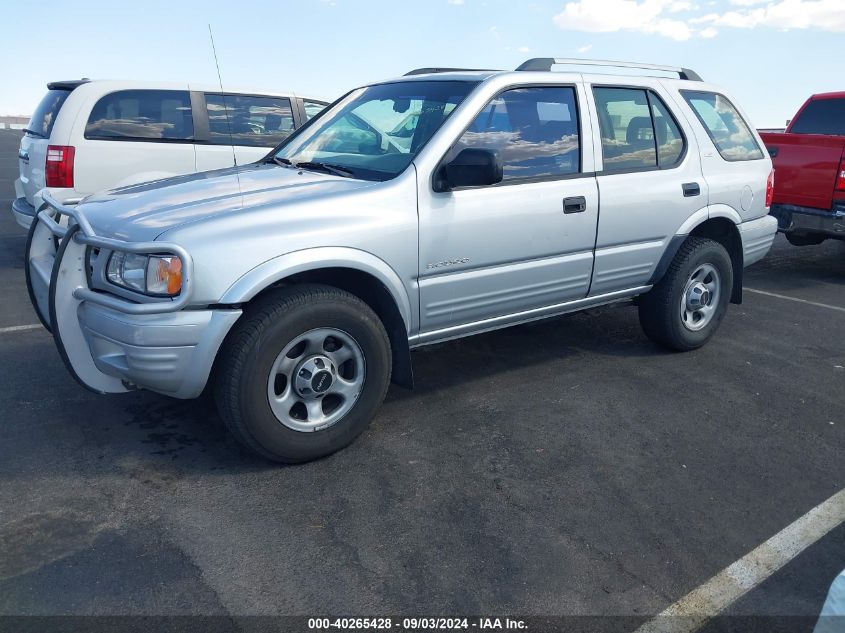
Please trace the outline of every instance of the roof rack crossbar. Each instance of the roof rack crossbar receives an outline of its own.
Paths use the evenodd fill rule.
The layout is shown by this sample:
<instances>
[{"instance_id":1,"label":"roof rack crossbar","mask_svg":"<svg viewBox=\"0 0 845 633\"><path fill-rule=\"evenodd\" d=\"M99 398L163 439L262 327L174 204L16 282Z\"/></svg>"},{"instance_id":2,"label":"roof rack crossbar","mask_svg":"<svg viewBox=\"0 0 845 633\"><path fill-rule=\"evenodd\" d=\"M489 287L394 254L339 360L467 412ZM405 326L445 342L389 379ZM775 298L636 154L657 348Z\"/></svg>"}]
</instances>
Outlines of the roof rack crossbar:
<instances>
[{"instance_id":1,"label":"roof rack crossbar","mask_svg":"<svg viewBox=\"0 0 845 633\"><path fill-rule=\"evenodd\" d=\"M607 60L568 58L532 58L520 65L516 71L550 71L554 65L574 65L631 68L664 72L677 73L680 79L696 81L702 81L701 77L693 70L680 67Z\"/></svg>"},{"instance_id":2,"label":"roof rack crossbar","mask_svg":"<svg viewBox=\"0 0 845 633\"><path fill-rule=\"evenodd\" d=\"M408 72L403 76L412 76L424 74L431 74L453 72L490 72L490 69L479 69L459 68L437 67L427 67L425 68L418 68Z\"/></svg>"}]
</instances>

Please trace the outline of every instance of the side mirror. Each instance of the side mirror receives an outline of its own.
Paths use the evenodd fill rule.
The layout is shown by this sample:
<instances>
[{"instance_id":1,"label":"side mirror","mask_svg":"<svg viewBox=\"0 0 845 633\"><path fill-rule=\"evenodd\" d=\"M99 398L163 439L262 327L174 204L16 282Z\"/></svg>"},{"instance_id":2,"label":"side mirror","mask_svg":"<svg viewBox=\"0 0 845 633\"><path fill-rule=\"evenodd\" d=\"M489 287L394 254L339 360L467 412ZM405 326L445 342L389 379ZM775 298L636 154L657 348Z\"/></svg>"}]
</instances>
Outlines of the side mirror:
<instances>
[{"instance_id":1,"label":"side mirror","mask_svg":"<svg viewBox=\"0 0 845 633\"><path fill-rule=\"evenodd\" d=\"M465 148L452 161L441 167L436 189L438 191L448 191L459 187L482 186L497 184L503 180L503 166L498 151L486 149Z\"/></svg>"}]
</instances>

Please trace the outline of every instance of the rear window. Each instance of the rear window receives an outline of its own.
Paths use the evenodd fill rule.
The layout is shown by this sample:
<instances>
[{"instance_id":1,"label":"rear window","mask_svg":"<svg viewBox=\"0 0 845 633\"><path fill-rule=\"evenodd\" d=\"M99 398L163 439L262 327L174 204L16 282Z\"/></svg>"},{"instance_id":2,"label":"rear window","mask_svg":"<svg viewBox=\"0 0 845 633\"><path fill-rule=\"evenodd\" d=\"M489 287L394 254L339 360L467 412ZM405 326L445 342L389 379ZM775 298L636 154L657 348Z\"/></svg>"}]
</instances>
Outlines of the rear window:
<instances>
[{"instance_id":1,"label":"rear window","mask_svg":"<svg viewBox=\"0 0 845 633\"><path fill-rule=\"evenodd\" d=\"M61 108L71 91L65 90L54 89L48 91L37 107L27 127L27 132L33 135L45 138L49 138L51 133L56 119Z\"/></svg>"},{"instance_id":2,"label":"rear window","mask_svg":"<svg viewBox=\"0 0 845 633\"><path fill-rule=\"evenodd\" d=\"M306 120L309 120L318 114L326 108L327 104L325 103L307 100L304 100L303 103L305 112Z\"/></svg>"},{"instance_id":3,"label":"rear window","mask_svg":"<svg viewBox=\"0 0 845 633\"><path fill-rule=\"evenodd\" d=\"M764 155L749 127L731 102L721 94L697 91L680 91L693 110L707 132L723 159L730 161L737 161L763 159Z\"/></svg>"},{"instance_id":4,"label":"rear window","mask_svg":"<svg viewBox=\"0 0 845 633\"><path fill-rule=\"evenodd\" d=\"M792 125L790 132L804 134L841 135L845 135L845 99L817 99L809 102Z\"/></svg>"},{"instance_id":5,"label":"rear window","mask_svg":"<svg viewBox=\"0 0 845 633\"><path fill-rule=\"evenodd\" d=\"M85 129L85 138L99 140L168 142L192 140L194 135L193 122L190 98L188 91L168 90L126 90L107 94L94 105Z\"/></svg>"},{"instance_id":6,"label":"rear window","mask_svg":"<svg viewBox=\"0 0 845 633\"><path fill-rule=\"evenodd\" d=\"M290 135L294 128L294 119L290 100L286 98L206 93L206 99L209 121L209 141L214 144L266 147L274 147Z\"/></svg>"}]
</instances>

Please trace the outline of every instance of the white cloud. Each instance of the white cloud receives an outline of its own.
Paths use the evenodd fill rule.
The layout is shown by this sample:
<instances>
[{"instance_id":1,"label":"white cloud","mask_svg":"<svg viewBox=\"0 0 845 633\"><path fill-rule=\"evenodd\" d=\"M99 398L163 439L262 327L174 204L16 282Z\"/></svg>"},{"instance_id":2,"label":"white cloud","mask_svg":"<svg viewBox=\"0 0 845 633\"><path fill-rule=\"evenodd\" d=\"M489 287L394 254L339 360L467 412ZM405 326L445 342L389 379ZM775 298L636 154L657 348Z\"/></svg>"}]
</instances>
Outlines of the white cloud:
<instances>
[{"instance_id":1,"label":"white cloud","mask_svg":"<svg viewBox=\"0 0 845 633\"><path fill-rule=\"evenodd\" d=\"M747 9L740 9L722 14L711 14L701 17L700 22L715 26L737 28L754 28L760 26L786 30L811 28L837 32L845 31L845 10L841 0L780 0L775 2L769 2L764 6ZM748 2L751 0L734 0L741 2Z\"/></svg>"},{"instance_id":2,"label":"white cloud","mask_svg":"<svg viewBox=\"0 0 845 633\"><path fill-rule=\"evenodd\" d=\"M686 12L692 10L694 7L692 3L687 1L682 0L680 1L676 1L671 4L668 9L670 13Z\"/></svg>"},{"instance_id":3,"label":"white cloud","mask_svg":"<svg viewBox=\"0 0 845 633\"><path fill-rule=\"evenodd\" d=\"M590 51L593 47L593 45L592 44L588 44L586 45L578 48L577 51L579 53L586 53Z\"/></svg>"},{"instance_id":4,"label":"white cloud","mask_svg":"<svg viewBox=\"0 0 845 633\"><path fill-rule=\"evenodd\" d=\"M464 0L447 0L448 4L453 5L462 5L464 4Z\"/></svg>"},{"instance_id":5,"label":"white cloud","mask_svg":"<svg viewBox=\"0 0 845 633\"><path fill-rule=\"evenodd\" d=\"M555 24L562 29L592 32L637 31L645 33L656 33L680 41L689 39L692 34L690 27L683 21L660 16L673 4L675 0L645 0L641 2L634 0L580 0L567 3L563 11L554 17Z\"/></svg>"},{"instance_id":6,"label":"white cloud","mask_svg":"<svg viewBox=\"0 0 845 633\"><path fill-rule=\"evenodd\" d=\"M518 49L519 52L524 53L530 53L531 51L530 47L524 46Z\"/></svg>"},{"instance_id":7,"label":"white cloud","mask_svg":"<svg viewBox=\"0 0 845 633\"><path fill-rule=\"evenodd\" d=\"M700 7L686 0L577 0L568 2L562 12L554 16L554 23L562 29L589 32L611 32L628 31L659 35L678 41L685 41L693 37L714 38L723 28L744 29L765 27L782 30L799 29L815 29L838 32L845 32L845 2L841 0L729 0L731 8L720 14L711 8L709 13L694 14ZM681 13L694 15L676 16Z\"/></svg>"},{"instance_id":8,"label":"white cloud","mask_svg":"<svg viewBox=\"0 0 845 633\"><path fill-rule=\"evenodd\" d=\"M500 34L497 26L493 26L489 28L489 33L497 40L501 40L501 34Z\"/></svg>"}]
</instances>

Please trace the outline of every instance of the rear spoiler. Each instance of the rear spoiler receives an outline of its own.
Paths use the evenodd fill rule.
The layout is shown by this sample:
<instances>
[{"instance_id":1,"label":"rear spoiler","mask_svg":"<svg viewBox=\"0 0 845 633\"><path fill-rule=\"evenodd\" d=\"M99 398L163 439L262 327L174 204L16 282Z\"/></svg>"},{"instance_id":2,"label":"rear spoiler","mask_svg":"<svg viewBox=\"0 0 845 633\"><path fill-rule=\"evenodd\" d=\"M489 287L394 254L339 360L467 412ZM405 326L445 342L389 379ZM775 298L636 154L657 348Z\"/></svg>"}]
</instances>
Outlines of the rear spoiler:
<instances>
[{"instance_id":1,"label":"rear spoiler","mask_svg":"<svg viewBox=\"0 0 845 633\"><path fill-rule=\"evenodd\" d=\"M71 80L51 82L46 85L49 90L64 90L71 91L83 84L90 82L89 78L83 78L78 80Z\"/></svg>"}]
</instances>

